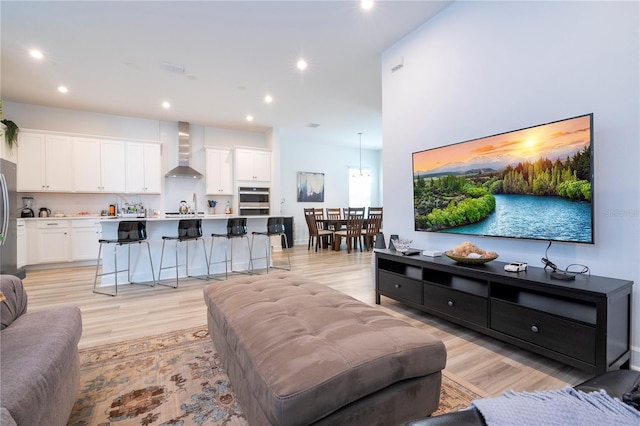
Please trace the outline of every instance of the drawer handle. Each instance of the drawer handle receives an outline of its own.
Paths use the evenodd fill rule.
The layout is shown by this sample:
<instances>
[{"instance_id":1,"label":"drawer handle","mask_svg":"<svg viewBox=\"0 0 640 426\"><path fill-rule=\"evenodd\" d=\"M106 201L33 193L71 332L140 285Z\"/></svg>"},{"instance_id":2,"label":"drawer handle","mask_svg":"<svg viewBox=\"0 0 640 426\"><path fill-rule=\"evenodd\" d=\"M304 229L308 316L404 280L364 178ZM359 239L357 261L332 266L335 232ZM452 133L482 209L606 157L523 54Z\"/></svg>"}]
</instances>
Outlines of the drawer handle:
<instances>
[{"instance_id":1,"label":"drawer handle","mask_svg":"<svg viewBox=\"0 0 640 426\"><path fill-rule=\"evenodd\" d=\"M538 333L539 331L539 330L538 326L534 325L531 326L531 331L535 333Z\"/></svg>"},{"instance_id":2,"label":"drawer handle","mask_svg":"<svg viewBox=\"0 0 640 426\"><path fill-rule=\"evenodd\" d=\"M450 300L449 300L447 304L449 307L455 306L454 305L454 301Z\"/></svg>"},{"instance_id":3,"label":"drawer handle","mask_svg":"<svg viewBox=\"0 0 640 426\"><path fill-rule=\"evenodd\" d=\"M397 289L401 288L401 285L400 284L396 284L393 286Z\"/></svg>"}]
</instances>

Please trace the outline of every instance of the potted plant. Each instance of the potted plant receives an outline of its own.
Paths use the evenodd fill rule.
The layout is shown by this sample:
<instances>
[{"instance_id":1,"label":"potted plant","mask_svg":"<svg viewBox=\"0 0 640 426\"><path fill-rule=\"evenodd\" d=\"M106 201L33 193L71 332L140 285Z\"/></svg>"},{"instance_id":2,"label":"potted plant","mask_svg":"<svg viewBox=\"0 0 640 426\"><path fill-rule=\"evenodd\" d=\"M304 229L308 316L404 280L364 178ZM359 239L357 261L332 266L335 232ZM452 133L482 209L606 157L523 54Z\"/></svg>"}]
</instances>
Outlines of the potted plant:
<instances>
[{"instance_id":1,"label":"potted plant","mask_svg":"<svg viewBox=\"0 0 640 426\"><path fill-rule=\"evenodd\" d=\"M6 126L5 135L5 142L9 149L12 149L14 145L16 145L18 140L19 128L12 120L2 119L1 122Z\"/></svg>"}]
</instances>

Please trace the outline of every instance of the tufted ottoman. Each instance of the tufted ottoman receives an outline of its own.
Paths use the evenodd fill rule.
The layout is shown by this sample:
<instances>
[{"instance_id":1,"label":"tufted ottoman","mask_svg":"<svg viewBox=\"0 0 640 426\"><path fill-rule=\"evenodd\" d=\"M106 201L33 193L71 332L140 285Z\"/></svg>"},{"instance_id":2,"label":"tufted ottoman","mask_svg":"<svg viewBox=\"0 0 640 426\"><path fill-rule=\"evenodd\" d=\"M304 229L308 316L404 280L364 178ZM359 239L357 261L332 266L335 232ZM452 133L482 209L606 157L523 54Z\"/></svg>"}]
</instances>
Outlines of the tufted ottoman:
<instances>
[{"instance_id":1,"label":"tufted ottoman","mask_svg":"<svg viewBox=\"0 0 640 426\"><path fill-rule=\"evenodd\" d=\"M281 273L262 276L243 276L208 286L203 292L208 311L208 328L214 344L222 359L241 406L251 426L271 425L391 425L426 416L438 407L442 371L446 361L446 351L442 342L423 331L338 291L290 273Z\"/></svg>"}]
</instances>

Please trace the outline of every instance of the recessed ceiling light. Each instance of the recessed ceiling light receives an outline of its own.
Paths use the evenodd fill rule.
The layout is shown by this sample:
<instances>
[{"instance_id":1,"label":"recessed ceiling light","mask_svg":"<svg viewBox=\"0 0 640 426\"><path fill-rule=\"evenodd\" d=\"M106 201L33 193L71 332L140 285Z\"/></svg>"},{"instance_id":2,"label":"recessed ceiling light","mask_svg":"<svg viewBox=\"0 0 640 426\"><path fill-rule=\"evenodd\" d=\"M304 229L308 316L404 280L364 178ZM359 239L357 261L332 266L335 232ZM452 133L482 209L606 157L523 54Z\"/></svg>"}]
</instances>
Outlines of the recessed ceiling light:
<instances>
[{"instance_id":1,"label":"recessed ceiling light","mask_svg":"<svg viewBox=\"0 0 640 426\"><path fill-rule=\"evenodd\" d=\"M373 8L374 2L373 0L361 0L361 8L365 10L369 10Z\"/></svg>"},{"instance_id":2,"label":"recessed ceiling light","mask_svg":"<svg viewBox=\"0 0 640 426\"><path fill-rule=\"evenodd\" d=\"M41 50L35 49L31 49L29 52L30 56L36 59L43 59L44 55Z\"/></svg>"},{"instance_id":3,"label":"recessed ceiling light","mask_svg":"<svg viewBox=\"0 0 640 426\"><path fill-rule=\"evenodd\" d=\"M299 70L305 70L308 66L307 62L303 59L299 59L296 65Z\"/></svg>"},{"instance_id":4,"label":"recessed ceiling light","mask_svg":"<svg viewBox=\"0 0 640 426\"><path fill-rule=\"evenodd\" d=\"M62 86L58 86L57 90L61 93L68 93L68 88L66 86L60 85Z\"/></svg>"},{"instance_id":5,"label":"recessed ceiling light","mask_svg":"<svg viewBox=\"0 0 640 426\"><path fill-rule=\"evenodd\" d=\"M250 122L252 122L254 118L253 116L249 114L249 115L246 116L246 120Z\"/></svg>"},{"instance_id":6,"label":"recessed ceiling light","mask_svg":"<svg viewBox=\"0 0 640 426\"><path fill-rule=\"evenodd\" d=\"M267 94L266 96L265 94L264 101L266 103L272 103L273 101L273 97L271 95Z\"/></svg>"},{"instance_id":7,"label":"recessed ceiling light","mask_svg":"<svg viewBox=\"0 0 640 426\"><path fill-rule=\"evenodd\" d=\"M169 109L171 106L170 102L166 101L162 102L162 107L166 109Z\"/></svg>"}]
</instances>

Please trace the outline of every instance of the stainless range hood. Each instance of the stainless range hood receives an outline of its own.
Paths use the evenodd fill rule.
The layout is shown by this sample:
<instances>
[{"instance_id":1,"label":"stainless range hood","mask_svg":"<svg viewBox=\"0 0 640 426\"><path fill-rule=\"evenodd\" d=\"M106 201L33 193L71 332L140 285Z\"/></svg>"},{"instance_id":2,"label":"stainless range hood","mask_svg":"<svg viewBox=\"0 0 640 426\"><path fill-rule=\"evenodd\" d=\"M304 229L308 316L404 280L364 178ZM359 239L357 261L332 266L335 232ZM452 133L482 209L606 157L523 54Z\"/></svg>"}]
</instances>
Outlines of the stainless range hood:
<instances>
[{"instance_id":1,"label":"stainless range hood","mask_svg":"<svg viewBox=\"0 0 640 426\"><path fill-rule=\"evenodd\" d=\"M203 178L203 174L194 169L190 165L190 131L188 122L178 122L178 166L172 169L164 175L167 177L189 178L198 179Z\"/></svg>"}]
</instances>

